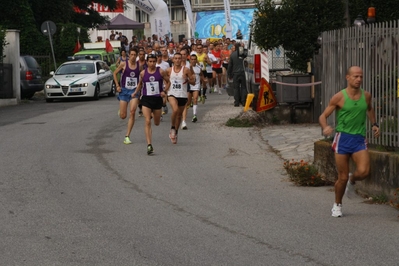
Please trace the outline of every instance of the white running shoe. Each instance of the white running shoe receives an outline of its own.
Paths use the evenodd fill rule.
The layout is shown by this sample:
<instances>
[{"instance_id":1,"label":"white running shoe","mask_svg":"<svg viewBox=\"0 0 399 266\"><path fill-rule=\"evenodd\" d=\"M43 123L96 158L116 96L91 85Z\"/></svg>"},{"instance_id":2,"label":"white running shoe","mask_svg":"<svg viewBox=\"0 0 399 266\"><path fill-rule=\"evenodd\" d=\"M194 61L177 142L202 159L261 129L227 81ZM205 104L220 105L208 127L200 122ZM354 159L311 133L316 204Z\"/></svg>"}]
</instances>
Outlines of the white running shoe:
<instances>
[{"instance_id":1,"label":"white running shoe","mask_svg":"<svg viewBox=\"0 0 399 266\"><path fill-rule=\"evenodd\" d=\"M342 204L340 204L334 203L333 207L331 211L332 211L332 217L338 218L336 217L341 217L343 216L342 211Z\"/></svg>"},{"instance_id":2,"label":"white running shoe","mask_svg":"<svg viewBox=\"0 0 399 266\"><path fill-rule=\"evenodd\" d=\"M177 143L177 138L176 131L175 129L171 129L169 135L169 137L172 143L175 144Z\"/></svg>"},{"instance_id":3,"label":"white running shoe","mask_svg":"<svg viewBox=\"0 0 399 266\"><path fill-rule=\"evenodd\" d=\"M355 189L355 185L351 183L351 179L353 175L352 173L349 173L349 176L345 191L345 195L350 199L354 198L356 194Z\"/></svg>"},{"instance_id":4,"label":"white running shoe","mask_svg":"<svg viewBox=\"0 0 399 266\"><path fill-rule=\"evenodd\" d=\"M182 121L181 129L186 130L188 129L187 126L186 122L184 121Z\"/></svg>"}]
</instances>

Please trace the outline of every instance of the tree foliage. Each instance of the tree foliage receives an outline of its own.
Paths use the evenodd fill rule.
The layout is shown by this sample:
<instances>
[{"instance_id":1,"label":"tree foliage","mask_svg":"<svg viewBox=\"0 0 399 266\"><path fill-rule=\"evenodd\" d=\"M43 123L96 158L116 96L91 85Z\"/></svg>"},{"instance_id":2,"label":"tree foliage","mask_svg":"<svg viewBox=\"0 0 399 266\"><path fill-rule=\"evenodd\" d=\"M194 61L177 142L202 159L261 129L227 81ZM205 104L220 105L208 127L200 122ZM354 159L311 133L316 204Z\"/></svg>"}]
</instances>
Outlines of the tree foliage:
<instances>
[{"instance_id":1,"label":"tree foliage","mask_svg":"<svg viewBox=\"0 0 399 266\"><path fill-rule=\"evenodd\" d=\"M320 34L325 31L337 29L344 27L345 0L283 0L280 6L275 5L273 0L255 0L257 10L255 13L255 18L252 24L254 42L261 48L265 50L276 48L282 46L285 50L291 66L294 70L305 71L307 66L307 62L313 57L314 52L318 50L319 46L317 39ZM360 13L365 21L367 17L367 9L372 6L376 8L376 22L394 20L399 18L399 9L391 8L397 5L397 0L348 0L350 16L352 23Z\"/></svg>"},{"instance_id":2,"label":"tree foliage","mask_svg":"<svg viewBox=\"0 0 399 266\"><path fill-rule=\"evenodd\" d=\"M344 6L342 2L334 0L283 0L281 6L276 6L273 0L268 0L262 1L256 0L256 5L258 9L255 13L256 18L252 24L254 41L257 45L263 49L272 49L281 46L285 49L290 64L293 69L300 71L305 71L307 67L307 62L312 58L314 53L319 47L317 39L321 32L338 28L343 27Z\"/></svg>"},{"instance_id":3,"label":"tree foliage","mask_svg":"<svg viewBox=\"0 0 399 266\"><path fill-rule=\"evenodd\" d=\"M6 33L4 28L0 25L0 64L3 60L4 56L4 47L7 43L5 37Z\"/></svg>"},{"instance_id":4,"label":"tree foliage","mask_svg":"<svg viewBox=\"0 0 399 266\"><path fill-rule=\"evenodd\" d=\"M20 31L20 48L21 54L50 54L50 45L48 36L44 36L40 30L42 23L49 20L54 22L57 27L57 31L54 37L58 47L55 47L55 54L57 58L62 59L71 54L77 39L77 34L76 27L82 28L81 39L88 41L87 34L87 29L93 28L100 24L106 23L109 18L101 16L98 12L91 8L92 0L0 0L0 6L7 7L0 17L0 24L6 29L15 29ZM111 10L116 8L116 0L95 0L96 3L108 6ZM75 12L77 7L82 12ZM70 48L65 47L70 45ZM67 54L68 49L70 50Z\"/></svg>"}]
</instances>

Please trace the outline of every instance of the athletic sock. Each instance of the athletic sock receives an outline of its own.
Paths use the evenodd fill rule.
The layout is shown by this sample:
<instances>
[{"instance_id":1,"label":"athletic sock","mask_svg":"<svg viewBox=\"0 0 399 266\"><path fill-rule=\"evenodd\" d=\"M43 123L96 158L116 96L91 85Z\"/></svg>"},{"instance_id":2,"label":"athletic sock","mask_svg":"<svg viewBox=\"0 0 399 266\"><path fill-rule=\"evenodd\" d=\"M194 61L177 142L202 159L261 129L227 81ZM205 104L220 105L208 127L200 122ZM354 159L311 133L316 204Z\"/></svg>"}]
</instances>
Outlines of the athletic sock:
<instances>
[{"instance_id":1,"label":"athletic sock","mask_svg":"<svg viewBox=\"0 0 399 266\"><path fill-rule=\"evenodd\" d=\"M193 115L196 115L197 111L197 105L195 105L197 104L193 105Z\"/></svg>"}]
</instances>

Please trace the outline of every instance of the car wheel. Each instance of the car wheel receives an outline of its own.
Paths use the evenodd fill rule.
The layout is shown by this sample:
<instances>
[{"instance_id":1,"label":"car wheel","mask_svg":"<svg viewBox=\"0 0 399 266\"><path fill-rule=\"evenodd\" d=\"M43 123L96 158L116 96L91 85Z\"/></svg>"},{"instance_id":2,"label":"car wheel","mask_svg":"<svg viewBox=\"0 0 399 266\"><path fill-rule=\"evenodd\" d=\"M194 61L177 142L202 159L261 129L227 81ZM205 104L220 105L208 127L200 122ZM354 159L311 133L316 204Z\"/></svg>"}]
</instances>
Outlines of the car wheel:
<instances>
[{"instance_id":1,"label":"car wheel","mask_svg":"<svg viewBox=\"0 0 399 266\"><path fill-rule=\"evenodd\" d=\"M108 94L109 97L111 97L115 96L116 92L116 86L114 81L113 81L111 86L111 90Z\"/></svg>"},{"instance_id":2,"label":"car wheel","mask_svg":"<svg viewBox=\"0 0 399 266\"><path fill-rule=\"evenodd\" d=\"M94 100L99 100L100 92L100 86L97 84L95 88L94 94L93 97Z\"/></svg>"},{"instance_id":3,"label":"car wheel","mask_svg":"<svg viewBox=\"0 0 399 266\"><path fill-rule=\"evenodd\" d=\"M49 103L53 102L53 99L47 98L45 99L47 103Z\"/></svg>"}]
</instances>

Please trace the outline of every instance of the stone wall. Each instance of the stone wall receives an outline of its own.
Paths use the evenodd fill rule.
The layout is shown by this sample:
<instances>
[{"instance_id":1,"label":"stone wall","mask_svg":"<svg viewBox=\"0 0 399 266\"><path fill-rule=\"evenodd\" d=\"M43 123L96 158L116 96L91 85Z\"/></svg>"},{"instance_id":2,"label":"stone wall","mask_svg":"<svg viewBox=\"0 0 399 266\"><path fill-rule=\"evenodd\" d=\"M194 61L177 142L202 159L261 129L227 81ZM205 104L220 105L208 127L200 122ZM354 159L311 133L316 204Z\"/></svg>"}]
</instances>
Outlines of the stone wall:
<instances>
[{"instance_id":1,"label":"stone wall","mask_svg":"<svg viewBox=\"0 0 399 266\"><path fill-rule=\"evenodd\" d=\"M392 152L382 152L369 149L370 157L370 176L363 181L357 182L356 187L359 192L364 195L373 196L386 195L388 198L393 199L395 190L399 187L399 178L398 174L399 166L399 154ZM331 142L327 141L317 141L314 145L314 163L322 174L326 176L330 181L335 181L337 177L337 172L335 166L334 152L331 149ZM355 165L351 160L350 165L350 171L354 173Z\"/></svg>"}]
</instances>

